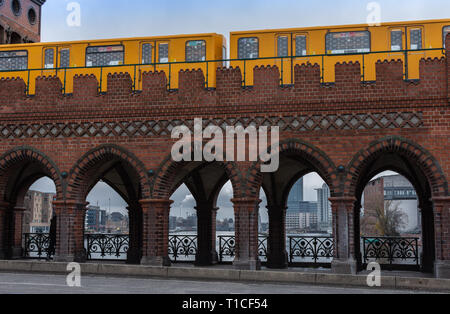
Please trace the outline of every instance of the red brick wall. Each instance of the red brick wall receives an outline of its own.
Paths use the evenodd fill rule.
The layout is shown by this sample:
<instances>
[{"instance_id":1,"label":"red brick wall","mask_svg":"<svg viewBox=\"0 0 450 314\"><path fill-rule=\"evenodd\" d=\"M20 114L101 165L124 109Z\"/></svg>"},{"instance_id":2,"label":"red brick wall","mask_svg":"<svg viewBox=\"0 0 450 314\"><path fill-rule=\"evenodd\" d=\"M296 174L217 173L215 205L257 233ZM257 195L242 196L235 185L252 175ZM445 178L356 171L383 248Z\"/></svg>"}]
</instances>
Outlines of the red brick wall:
<instances>
[{"instance_id":1,"label":"red brick wall","mask_svg":"<svg viewBox=\"0 0 450 314\"><path fill-rule=\"evenodd\" d=\"M36 95L27 98L23 80L0 80L0 156L13 149L25 146L40 152L53 162L54 178L59 180L62 172L68 172L68 191L73 191L77 169L91 163L97 153L87 154L101 145L116 145L125 151L115 153L136 167L143 185L150 185L162 174L157 172L167 160L174 140L170 140L170 130L174 125L200 117L220 125L241 119L245 123L249 119L257 125L274 124L281 126L281 141L296 139L308 144L305 154L327 162L322 175L330 177L332 196L354 196L354 182L369 153L386 147L405 156L418 164L430 183L433 196L448 196L448 179L450 175L450 148L449 74L448 49L446 58L420 61L420 82L403 82L401 61L376 63L377 81L372 83L360 83L359 63L336 64L336 84L321 85L319 69L316 65L296 66L294 87L279 87L279 70L275 67L255 68L254 87L241 89L241 69L217 69L217 89L207 90L203 88L204 75L201 71L180 72L180 87L178 91L166 91L166 76L162 73L147 73L143 75L143 91L133 92L130 74L111 74L108 79L108 93L97 94L97 79L93 76L75 76L73 95L62 95L60 79L52 77L37 79ZM255 170L247 163L237 164L235 166L239 185L238 197L254 197L258 187L255 183ZM63 185L59 185L57 199L76 198L72 192L64 193ZM146 186L144 198L153 198L152 189ZM337 167L343 165L347 171L338 175ZM156 171L155 178L147 176L148 169ZM450 235L446 232L445 241L450 241ZM0 157L0 170L4 164Z\"/></svg>"},{"instance_id":2,"label":"red brick wall","mask_svg":"<svg viewBox=\"0 0 450 314\"><path fill-rule=\"evenodd\" d=\"M12 12L11 5L12 0L5 0L3 5L0 8L0 23L6 30L9 26L13 32L18 33L22 38L26 37L30 40L34 42L40 42L40 26L41 28L40 13L41 9L39 5L30 0L20 0L22 8L19 16L17 16ZM28 12L30 8L34 9L36 13L36 20L35 24L30 24L28 17Z\"/></svg>"}]
</instances>

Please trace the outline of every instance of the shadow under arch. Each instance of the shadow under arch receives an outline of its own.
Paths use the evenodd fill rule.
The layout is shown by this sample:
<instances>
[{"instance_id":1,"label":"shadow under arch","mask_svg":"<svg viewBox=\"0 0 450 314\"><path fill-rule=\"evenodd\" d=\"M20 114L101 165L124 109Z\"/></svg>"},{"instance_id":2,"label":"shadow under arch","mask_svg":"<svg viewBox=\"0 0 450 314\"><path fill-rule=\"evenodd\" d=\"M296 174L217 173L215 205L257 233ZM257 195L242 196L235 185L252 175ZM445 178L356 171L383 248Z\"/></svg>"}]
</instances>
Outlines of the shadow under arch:
<instances>
[{"instance_id":1,"label":"shadow under arch","mask_svg":"<svg viewBox=\"0 0 450 314\"><path fill-rule=\"evenodd\" d=\"M301 178L310 173L315 172L324 180L330 189L331 195L335 195L340 192L340 187L338 183L336 172L336 166L326 153L312 145L295 138L282 140L278 145L278 149L274 148L273 152L279 154L279 167L276 172L270 173L262 173L260 170L261 162L255 162L251 168L247 171L247 179L252 182L249 186L259 191L261 187L266 195L269 218L268 267L273 268L287 268L286 239L286 218L287 202L290 191L295 183ZM272 153L272 147L268 150Z\"/></svg>"},{"instance_id":2,"label":"shadow under arch","mask_svg":"<svg viewBox=\"0 0 450 314\"><path fill-rule=\"evenodd\" d=\"M142 255L143 219L142 207L139 201L149 197L149 181L148 174L143 163L133 154L120 146L109 144L97 147L84 154L71 169L68 180L68 198L79 204L85 204L87 196L97 183L102 180L121 196L128 205L130 236L129 248L127 258L127 263L139 263Z\"/></svg>"},{"instance_id":3,"label":"shadow under arch","mask_svg":"<svg viewBox=\"0 0 450 314\"><path fill-rule=\"evenodd\" d=\"M396 136L391 136L372 142L368 148L357 153L348 166L348 171L351 178L347 193L356 197L354 209L354 233L355 253L359 269L362 267L362 258L360 244L360 212L362 195L365 187L373 177L380 173L388 170L395 171L409 180L416 190L422 212L422 235L423 239L422 272L433 272L436 251L434 217L433 205L431 201L432 197L447 195L448 191L448 184L436 159L425 149L412 141Z\"/></svg>"},{"instance_id":4,"label":"shadow under arch","mask_svg":"<svg viewBox=\"0 0 450 314\"><path fill-rule=\"evenodd\" d=\"M168 199L175 191L183 183L194 173L213 167L217 169L217 172L221 172L220 177L221 178L226 175L231 182L236 197L238 197L237 192L244 193L240 188L243 183L242 175L235 162L221 161L214 161L210 162L202 161L173 161L171 154L160 164L158 169L155 173L151 183L151 194L154 199ZM194 160L193 154L191 160Z\"/></svg>"},{"instance_id":5,"label":"shadow under arch","mask_svg":"<svg viewBox=\"0 0 450 314\"><path fill-rule=\"evenodd\" d=\"M242 190L238 190L242 185L242 177L239 170L234 162L220 161L204 162L196 161L183 161L177 162L172 159L170 154L161 164L159 168L156 172L152 184L152 197L155 199L169 199L178 188L184 183L194 198L196 203L195 207L197 214L197 235L198 241L196 258L195 263L198 266L205 266L217 263L218 259L216 249L216 227L217 203L218 197L224 185L229 181L231 182L234 197L238 198L242 196Z\"/></svg>"},{"instance_id":6,"label":"shadow under arch","mask_svg":"<svg viewBox=\"0 0 450 314\"><path fill-rule=\"evenodd\" d=\"M54 181L56 191L56 197L60 199L64 199L65 187L59 169L52 159L34 148L26 146L21 146L8 151L0 157L0 198L1 205L0 214L0 256L7 258L13 258L22 257L22 227L25 195L29 188L34 182L43 177L47 177Z\"/></svg>"}]
</instances>

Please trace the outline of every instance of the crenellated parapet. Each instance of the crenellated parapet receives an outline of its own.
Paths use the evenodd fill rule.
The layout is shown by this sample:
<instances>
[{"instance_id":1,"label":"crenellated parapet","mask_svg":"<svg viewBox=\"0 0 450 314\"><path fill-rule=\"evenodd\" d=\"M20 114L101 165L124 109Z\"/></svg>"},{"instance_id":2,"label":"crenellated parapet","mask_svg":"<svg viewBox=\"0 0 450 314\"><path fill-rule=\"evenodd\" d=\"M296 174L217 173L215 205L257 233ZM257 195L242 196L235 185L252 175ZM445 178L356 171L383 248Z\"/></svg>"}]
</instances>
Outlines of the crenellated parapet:
<instances>
[{"instance_id":1,"label":"crenellated parapet","mask_svg":"<svg viewBox=\"0 0 450 314\"><path fill-rule=\"evenodd\" d=\"M205 73L201 70L181 70L176 77L178 89L169 91L167 74L163 71L138 73L135 83L130 73L119 73L109 74L103 85L107 91L100 94L100 79L94 75L77 75L73 77L73 93L65 95L63 85L58 76L37 77L35 95L26 96L26 83L21 79L0 79L0 105L3 113L14 112L38 112L43 108L47 111L63 111L68 114L77 111L116 111L124 114L128 111L149 110L156 115L162 114L167 115L183 112L193 114L197 112L213 114L220 108L222 113L249 112L280 112L280 106L285 106L289 110L351 110L365 106L388 108L420 106L432 100L435 106L448 104L450 79L449 52L448 48L446 58L425 59L419 60L420 80L404 80L404 65L402 60L380 61L375 63L376 81L363 82L360 62L336 63L335 68L335 82L323 84L320 65L308 63L294 66L293 85L281 86L280 69L276 66L258 66L253 69L253 86L244 86L241 68L217 68L216 73L216 86L206 86ZM67 110L75 105L77 109Z\"/></svg>"}]
</instances>

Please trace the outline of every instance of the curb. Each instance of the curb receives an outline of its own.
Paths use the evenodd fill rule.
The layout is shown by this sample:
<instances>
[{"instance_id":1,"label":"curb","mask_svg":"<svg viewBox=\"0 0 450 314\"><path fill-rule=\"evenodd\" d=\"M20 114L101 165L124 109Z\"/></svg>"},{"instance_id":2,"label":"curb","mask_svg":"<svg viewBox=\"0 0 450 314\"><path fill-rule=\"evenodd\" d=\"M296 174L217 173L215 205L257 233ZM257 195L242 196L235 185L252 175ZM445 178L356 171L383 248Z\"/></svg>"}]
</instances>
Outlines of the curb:
<instances>
[{"instance_id":1,"label":"curb","mask_svg":"<svg viewBox=\"0 0 450 314\"><path fill-rule=\"evenodd\" d=\"M90 275L107 276L153 277L160 278L206 280L219 280L243 282L266 282L275 283L327 285L335 286L368 287L366 282L367 276L363 275L332 274L330 273L309 273L281 271L258 271L227 269L197 268L169 267L160 267L154 266L84 263L86 264L80 264L82 273ZM395 289L403 289L446 292L450 292L450 279L423 278L394 276L382 276L382 288ZM9 261L0 261L0 272L20 272L58 274L68 274L67 263L31 261Z\"/></svg>"}]
</instances>

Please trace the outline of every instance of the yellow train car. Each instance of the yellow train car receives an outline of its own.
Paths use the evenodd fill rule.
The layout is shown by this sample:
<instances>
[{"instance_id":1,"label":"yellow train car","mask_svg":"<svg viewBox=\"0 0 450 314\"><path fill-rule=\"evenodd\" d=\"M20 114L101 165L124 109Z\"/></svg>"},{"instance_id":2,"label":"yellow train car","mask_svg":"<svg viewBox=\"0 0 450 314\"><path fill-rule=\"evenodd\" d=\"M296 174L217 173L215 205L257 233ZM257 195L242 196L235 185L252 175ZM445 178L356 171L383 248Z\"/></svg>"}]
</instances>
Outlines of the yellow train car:
<instances>
[{"instance_id":1,"label":"yellow train car","mask_svg":"<svg viewBox=\"0 0 450 314\"><path fill-rule=\"evenodd\" d=\"M219 62L204 62L208 60L222 60L226 51L226 41L223 35L211 34L182 35L174 36L98 40L44 43L5 45L0 45L0 77L5 78L21 77L27 84L29 94L35 94L35 77L42 76L57 75L63 83L65 93L71 93L73 88L73 77L78 74L94 74L99 81L99 89L104 93L107 89L107 77L109 73L120 72L129 72L133 80L134 88L138 91L142 86L142 73L146 71L165 71L168 81L168 89L178 89L178 74L180 70L197 69L202 69L205 75L205 84L209 87L215 87L216 68L223 65Z\"/></svg>"},{"instance_id":2,"label":"yellow train car","mask_svg":"<svg viewBox=\"0 0 450 314\"><path fill-rule=\"evenodd\" d=\"M404 64L404 79L419 79L419 59L424 58L443 57L443 51L445 35L450 33L450 19L444 20L436 20L405 22L385 23L378 26L368 26L368 24L321 27L249 31L231 32L230 37L230 54L232 67L238 66L245 72L244 79L244 84L253 86L253 68L258 65L276 65L280 68L281 84L293 84L293 67L298 64L313 63L319 64L322 75L322 82L335 82L335 64L339 62L359 61L361 65L361 77L363 81L372 81L376 79L375 66L377 60L386 60L401 59Z\"/></svg>"}]
</instances>

